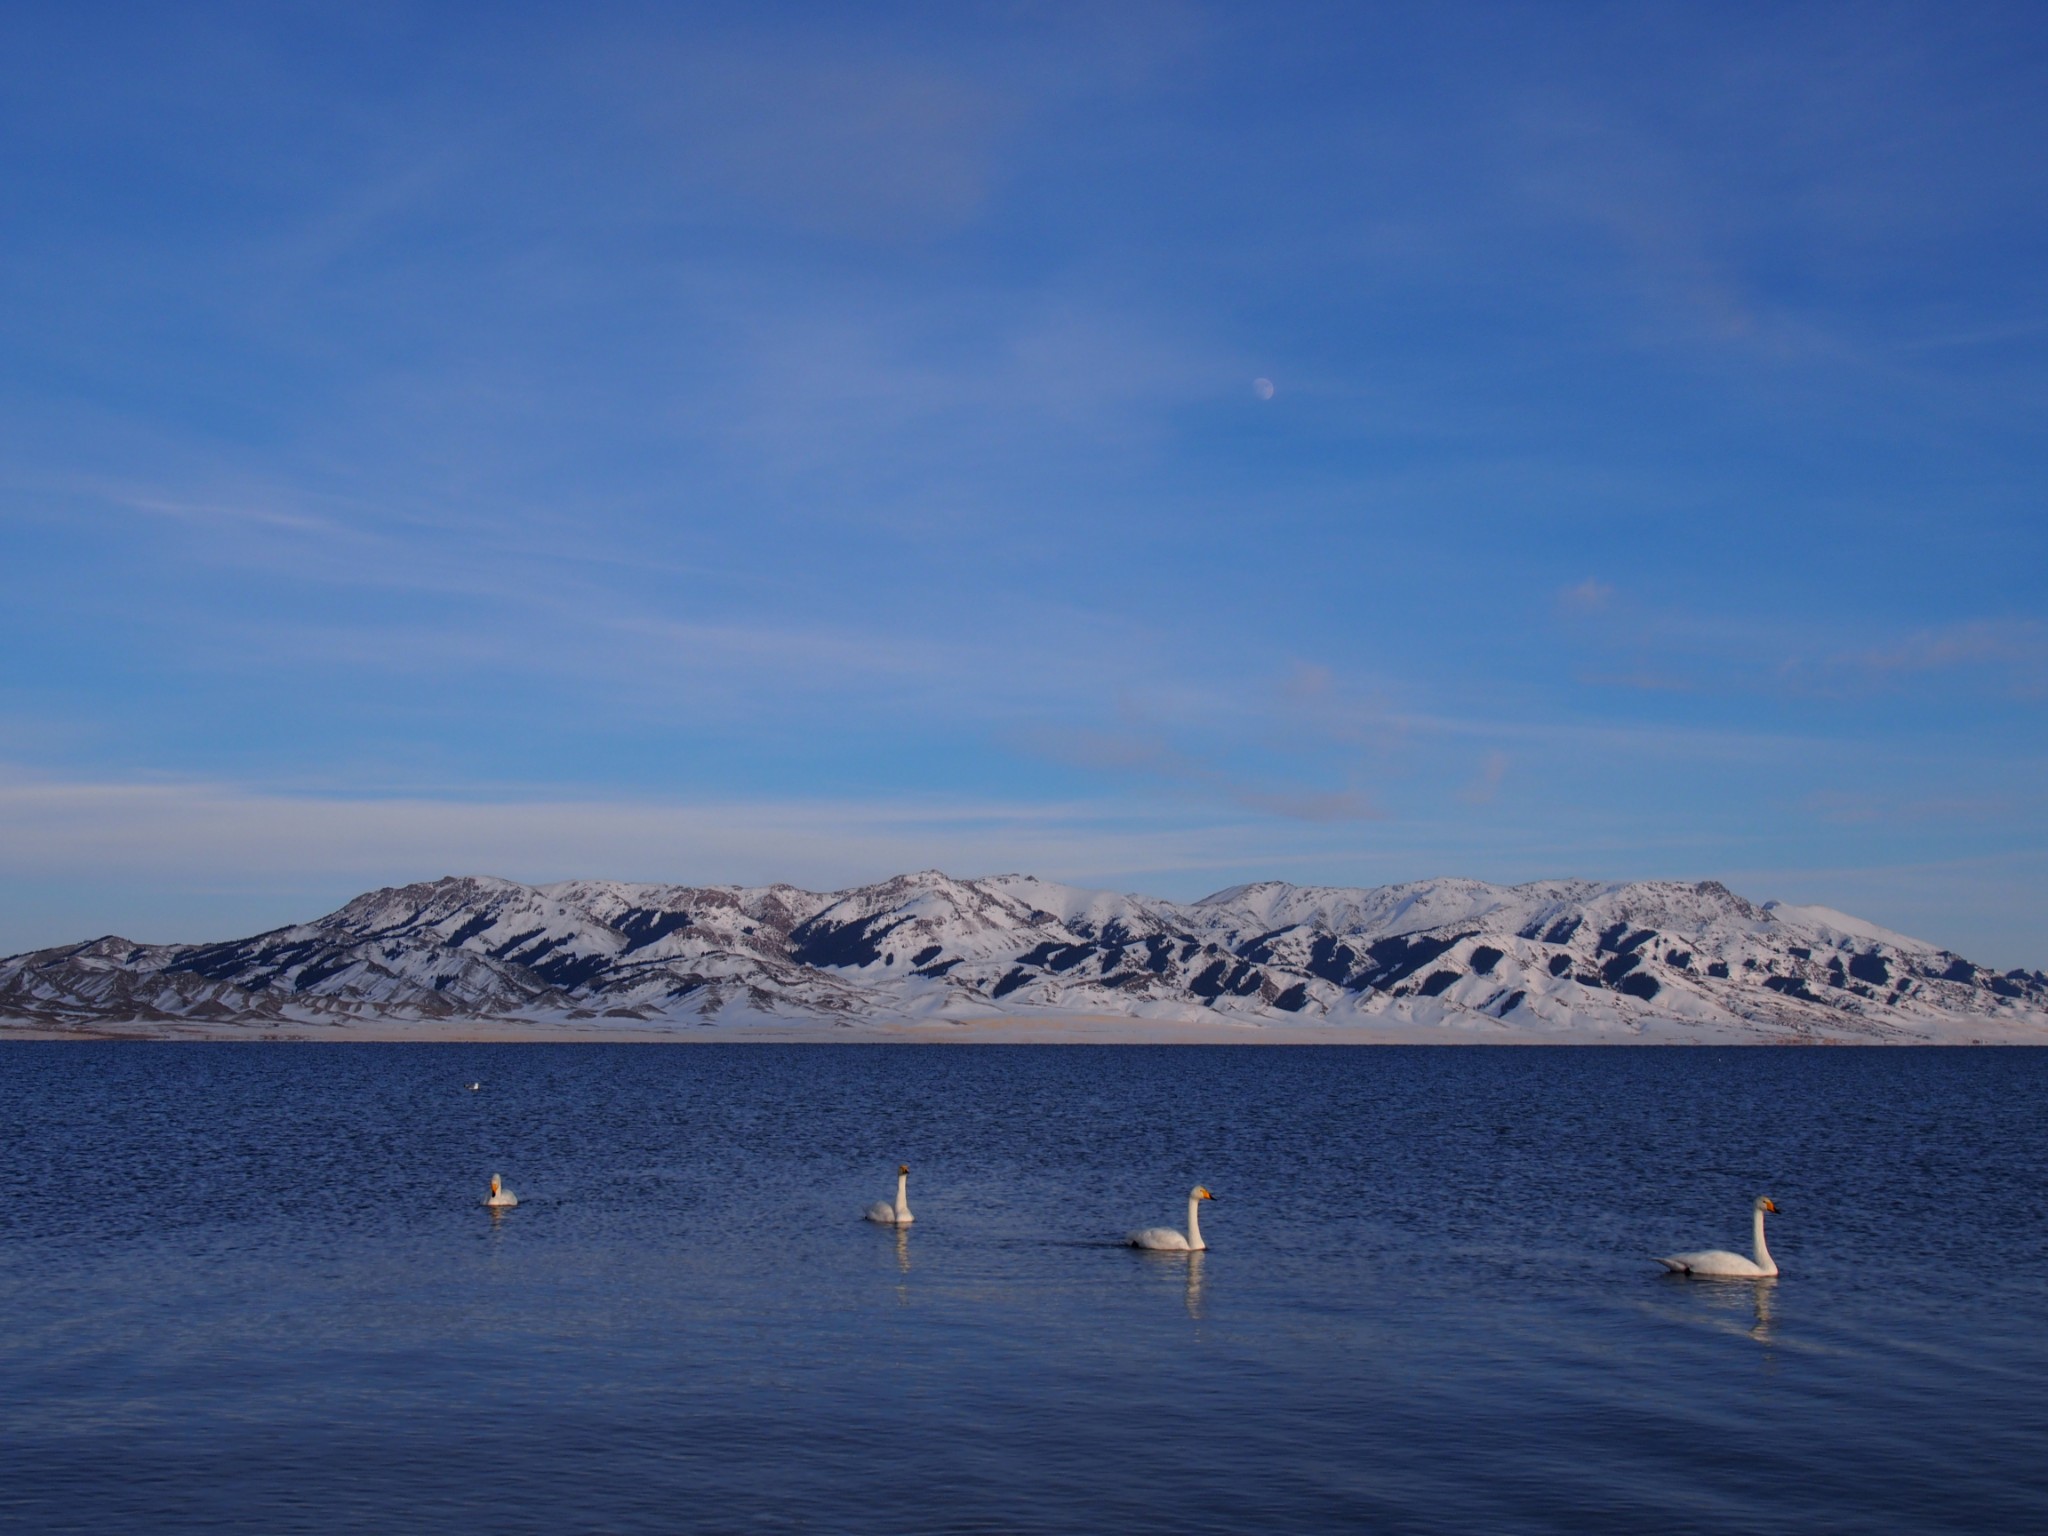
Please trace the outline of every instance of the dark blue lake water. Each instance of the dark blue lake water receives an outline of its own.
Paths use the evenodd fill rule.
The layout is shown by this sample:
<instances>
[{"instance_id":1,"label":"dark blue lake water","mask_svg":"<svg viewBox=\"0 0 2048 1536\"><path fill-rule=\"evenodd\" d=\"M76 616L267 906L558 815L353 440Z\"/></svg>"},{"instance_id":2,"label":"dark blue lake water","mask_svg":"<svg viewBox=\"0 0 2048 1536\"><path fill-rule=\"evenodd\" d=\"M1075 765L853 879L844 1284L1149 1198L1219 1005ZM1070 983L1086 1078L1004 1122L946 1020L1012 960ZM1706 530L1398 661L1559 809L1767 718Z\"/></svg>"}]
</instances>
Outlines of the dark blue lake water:
<instances>
[{"instance_id":1,"label":"dark blue lake water","mask_svg":"<svg viewBox=\"0 0 2048 1536\"><path fill-rule=\"evenodd\" d=\"M1904 1531L2048 1529L2048 1052L1980 1051L109 1045L12 1043L0 1062L0 1528L40 1531L834 1532L1377 1531ZM1775 1284L1663 1277L1652 1254L1746 1243L1754 1194L1774 1195ZM1199 1258L1144 1255L1115 1245L1130 1226L1181 1220L1193 1181L1216 1190ZM916 1225L902 1236L858 1219L910 1161ZM477 1203L497 1170L522 1202L498 1219Z\"/></svg>"}]
</instances>

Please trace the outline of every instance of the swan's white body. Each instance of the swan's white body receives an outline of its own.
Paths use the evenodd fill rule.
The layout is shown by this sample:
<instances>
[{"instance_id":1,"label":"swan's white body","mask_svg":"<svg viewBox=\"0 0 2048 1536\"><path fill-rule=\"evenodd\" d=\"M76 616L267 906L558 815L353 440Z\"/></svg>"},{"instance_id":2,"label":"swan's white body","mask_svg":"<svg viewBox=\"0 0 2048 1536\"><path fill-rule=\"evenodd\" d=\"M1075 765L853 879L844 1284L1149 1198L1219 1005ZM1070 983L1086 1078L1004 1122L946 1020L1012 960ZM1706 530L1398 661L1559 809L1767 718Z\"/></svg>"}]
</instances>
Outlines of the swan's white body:
<instances>
[{"instance_id":1,"label":"swan's white body","mask_svg":"<svg viewBox=\"0 0 2048 1536\"><path fill-rule=\"evenodd\" d=\"M519 1204L516 1195L508 1188L503 1186L500 1176L494 1174L491 1179L489 1192L483 1202L486 1207L511 1207Z\"/></svg>"},{"instance_id":2,"label":"swan's white body","mask_svg":"<svg viewBox=\"0 0 2048 1536\"><path fill-rule=\"evenodd\" d=\"M900 1226L911 1224L915 1219L907 1203L907 1177L909 1170L907 1165L900 1165L896 1192L893 1204L885 1201L877 1201L870 1205L865 1212L865 1219L881 1224Z\"/></svg>"},{"instance_id":3,"label":"swan's white body","mask_svg":"<svg viewBox=\"0 0 2048 1536\"><path fill-rule=\"evenodd\" d=\"M1199 1229L1199 1206L1202 1201L1216 1198L1204 1187L1198 1185L1189 1194L1186 1233L1163 1227L1142 1229L1129 1234L1126 1240L1129 1246L1156 1251L1193 1252L1205 1250L1206 1246Z\"/></svg>"},{"instance_id":4,"label":"swan's white body","mask_svg":"<svg viewBox=\"0 0 2048 1536\"><path fill-rule=\"evenodd\" d=\"M1658 1258L1669 1272L1707 1277L1754 1278L1775 1277L1779 1272L1769 1253L1765 1238L1765 1214L1778 1212L1772 1199L1759 1196L1753 1204L1753 1258L1723 1250L1707 1250Z\"/></svg>"}]
</instances>

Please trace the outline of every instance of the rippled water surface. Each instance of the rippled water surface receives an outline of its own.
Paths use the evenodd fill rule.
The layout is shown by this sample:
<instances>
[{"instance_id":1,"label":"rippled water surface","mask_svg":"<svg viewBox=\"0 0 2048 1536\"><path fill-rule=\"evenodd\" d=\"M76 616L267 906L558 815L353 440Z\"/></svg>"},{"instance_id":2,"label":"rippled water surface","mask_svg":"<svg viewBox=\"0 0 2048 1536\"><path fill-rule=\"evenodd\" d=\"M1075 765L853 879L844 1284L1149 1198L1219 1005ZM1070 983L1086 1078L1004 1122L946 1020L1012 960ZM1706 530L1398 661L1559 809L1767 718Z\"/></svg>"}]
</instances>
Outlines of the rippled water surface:
<instances>
[{"instance_id":1,"label":"rippled water surface","mask_svg":"<svg viewBox=\"0 0 2048 1536\"><path fill-rule=\"evenodd\" d=\"M2048 1514L2048 1052L13 1044L0 1054L0 1528L42 1531L1114 1531L1898 1531L2043 1529ZM1695 1246L1745 1247L1752 1195L1774 1195L1775 1284L1667 1279L1648 1256ZM1215 1188L1205 1256L1146 1256L1115 1244L1129 1226L1180 1220L1193 1181ZM857 1219L909 1160L916 1227L900 1235ZM522 1202L496 1219L478 1200L496 1170Z\"/></svg>"}]
</instances>

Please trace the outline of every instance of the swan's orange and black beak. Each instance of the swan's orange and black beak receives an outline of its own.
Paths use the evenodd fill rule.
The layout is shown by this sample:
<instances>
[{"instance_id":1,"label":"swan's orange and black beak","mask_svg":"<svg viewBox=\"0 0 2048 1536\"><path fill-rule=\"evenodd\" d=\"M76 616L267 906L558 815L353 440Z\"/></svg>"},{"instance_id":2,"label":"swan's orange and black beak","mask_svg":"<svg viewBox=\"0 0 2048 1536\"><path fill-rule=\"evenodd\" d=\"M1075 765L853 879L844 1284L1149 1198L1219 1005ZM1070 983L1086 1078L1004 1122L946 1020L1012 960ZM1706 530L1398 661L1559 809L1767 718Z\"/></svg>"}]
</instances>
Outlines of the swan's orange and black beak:
<instances>
[{"instance_id":1,"label":"swan's orange and black beak","mask_svg":"<svg viewBox=\"0 0 2048 1536\"><path fill-rule=\"evenodd\" d=\"M1778 1213L1779 1208L1775 1205L1774 1201L1769 1198L1765 1198L1762 1203L1764 1209L1769 1212L1774 1213Z\"/></svg>"},{"instance_id":2,"label":"swan's orange and black beak","mask_svg":"<svg viewBox=\"0 0 2048 1536\"><path fill-rule=\"evenodd\" d=\"M899 1174L906 1175L910 1170L908 1165L899 1165Z\"/></svg>"}]
</instances>

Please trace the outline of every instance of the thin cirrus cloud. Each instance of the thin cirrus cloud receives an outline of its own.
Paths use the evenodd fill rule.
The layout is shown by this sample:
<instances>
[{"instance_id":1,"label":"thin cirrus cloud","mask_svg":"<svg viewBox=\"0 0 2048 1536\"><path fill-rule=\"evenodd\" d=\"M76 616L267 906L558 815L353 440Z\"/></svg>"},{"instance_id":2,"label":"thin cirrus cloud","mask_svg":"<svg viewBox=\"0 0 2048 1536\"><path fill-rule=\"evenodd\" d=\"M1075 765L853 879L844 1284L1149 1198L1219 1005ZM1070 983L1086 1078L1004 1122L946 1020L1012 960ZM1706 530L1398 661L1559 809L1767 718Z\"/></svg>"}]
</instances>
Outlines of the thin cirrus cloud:
<instances>
[{"instance_id":1,"label":"thin cirrus cloud","mask_svg":"<svg viewBox=\"0 0 2048 1536\"><path fill-rule=\"evenodd\" d=\"M1127 802L961 801L940 798L658 801L550 796L498 797L275 793L225 783L52 780L15 773L0 775L0 831L9 849L0 895L11 907L33 891L41 898L0 922L0 950L11 952L113 930L154 943L187 940L306 920L365 888L456 873L493 873L534 882L595 875L663 883L796 883L827 891L933 865L964 876L1018 871L1085 884L1148 887L1188 897L1258 873L1271 841L1254 819L1189 821Z\"/></svg>"},{"instance_id":2,"label":"thin cirrus cloud","mask_svg":"<svg viewBox=\"0 0 2048 1536\"><path fill-rule=\"evenodd\" d=\"M1832 627L1803 614L1763 619L1709 615L1621 600L1611 585L1590 577L1557 593L1556 610L1597 647L1602 662L1576 674L1588 684L1647 692L1691 693L1707 687L1843 697L1879 690L1950 689L1959 679L1983 684L2021 704L2048 697L2048 631L2039 620L2006 616L1911 628L1890 624L1891 636L1854 648L1830 646Z\"/></svg>"},{"instance_id":3,"label":"thin cirrus cloud","mask_svg":"<svg viewBox=\"0 0 2048 1536\"><path fill-rule=\"evenodd\" d=\"M1067 765L1165 787L1194 796L1292 821L1324 823L1378 820L1386 814L1369 795L1357 789L1325 790L1256 780L1171 744L1162 734L1127 726L1115 731L1046 730L1035 733L1032 744L1047 757Z\"/></svg>"},{"instance_id":4,"label":"thin cirrus cloud","mask_svg":"<svg viewBox=\"0 0 2048 1536\"><path fill-rule=\"evenodd\" d=\"M668 145L678 180L706 186L803 230L889 243L946 234L966 223L984 206L998 168L993 140L1014 128L1014 109L1001 93L941 65L904 59L765 58L752 51L688 52L613 63L606 71L608 87L627 86L646 130Z\"/></svg>"},{"instance_id":5,"label":"thin cirrus cloud","mask_svg":"<svg viewBox=\"0 0 2048 1536\"><path fill-rule=\"evenodd\" d=\"M1605 612L1613 603L1615 592L1613 586L1594 577L1589 576L1557 592L1556 603L1560 610L1570 615L1593 615Z\"/></svg>"},{"instance_id":6,"label":"thin cirrus cloud","mask_svg":"<svg viewBox=\"0 0 2048 1536\"><path fill-rule=\"evenodd\" d=\"M899 870L915 848L942 844L951 860L980 865L994 846L1028 842L1055 863L1087 862L1089 809L1035 804L805 800L666 804L559 797L488 798L283 794L221 783L55 781L15 775L0 784L0 803L15 871L104 874L135 869L205 880L306 872L372 882L385 870L413 877L514 867L527 878L559 878L606 868L647 880L715 870L715 879L770 882L778 869L799 869L808 879L873 878ZM1139 836L1118 849L1141 865L1172 837Z\"/></svg>"},{"instance_id":7,"label":"thin cirrus cloud","mask_svg":"<svg viewBox=\"0 0 2048 1536\"><path fill-rule=\"evenodd\" d=\"M1843 674L1881 681L1963 670L1975 671L1999 678L2014 695L2034 702L2048 697L2048 627L2035 620L1979 620L1915 631L1893 645L1835 657L1830 666Z\"/></svg>"},{"instance_id":8,"label":"thin cirrus cloud","mask_svg":"<svg viewBox=\"0 0 2048 1536\"><path fill-rule=\"evenodd\" d=\"M1486 754L1479 771L1461 793L1461 798L1473 805L1488 805L1497 798L1508 771L1509 759L1505 753L1495 749Z\"/></svg>"},{"instance_id":9,"label":"thin cirrus cloud","mask_svg":"<svg viewBox=\"0 0 2048 1536\"><path fill-rule=\"evenodd\" d=\"M1911 799L1823 790L1808 796L1805 803L1814 813L1836 823L1871 824L1934 821L2012 822L2040 812L2048 803L2048 793L1934 797Z\"/></svg>"}]
</instances>

